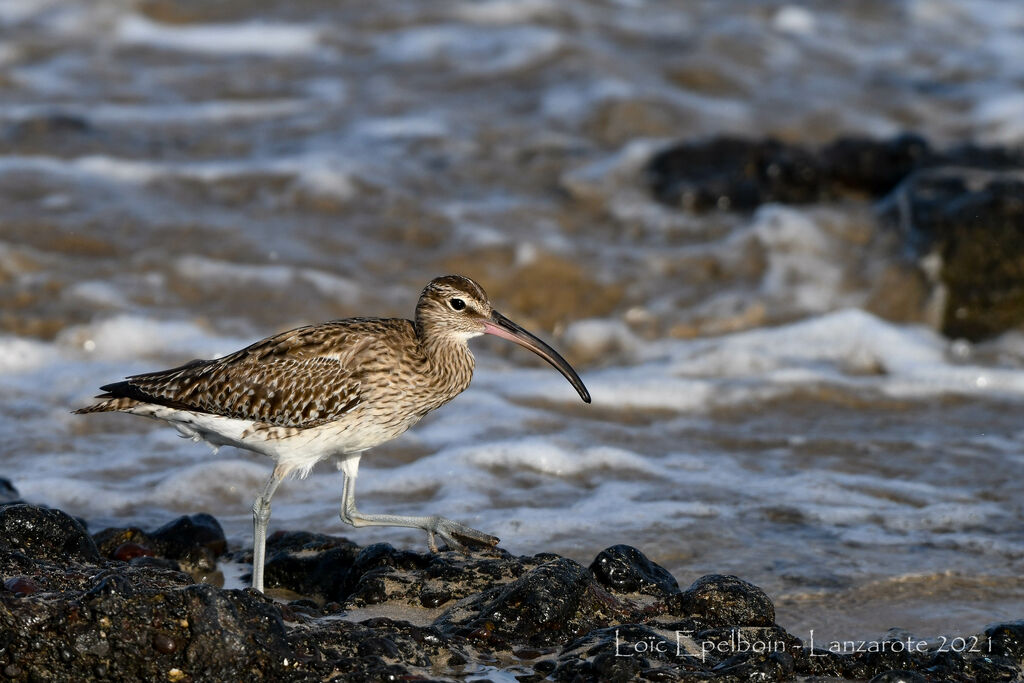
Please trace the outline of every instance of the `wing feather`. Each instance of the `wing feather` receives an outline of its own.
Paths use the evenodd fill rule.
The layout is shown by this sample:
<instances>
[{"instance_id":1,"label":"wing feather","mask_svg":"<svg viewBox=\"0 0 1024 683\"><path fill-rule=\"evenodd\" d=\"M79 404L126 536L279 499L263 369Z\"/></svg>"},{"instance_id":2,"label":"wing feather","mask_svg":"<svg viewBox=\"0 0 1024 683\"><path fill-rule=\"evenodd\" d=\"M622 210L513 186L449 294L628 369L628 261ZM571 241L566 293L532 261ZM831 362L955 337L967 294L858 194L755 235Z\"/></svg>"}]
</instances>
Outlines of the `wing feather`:
<instances>
[{"instance_id":1,"label":"wing feather","mask_svg":"<svg viewBox=\"0 0 1024 683\"><path fill-rule=\"evenodd\" d=\"M175 408L261 422L277 426L308 428L336 420L360 404L365 361L377 351L380 340L396 333L414 334L410 322L403 320L351 319L300 328L273 336L220 359L193 361L177 368L132 376L123 381L100 387L106 393L98 398L128 399Z\"/></svg>"}]
</instances>

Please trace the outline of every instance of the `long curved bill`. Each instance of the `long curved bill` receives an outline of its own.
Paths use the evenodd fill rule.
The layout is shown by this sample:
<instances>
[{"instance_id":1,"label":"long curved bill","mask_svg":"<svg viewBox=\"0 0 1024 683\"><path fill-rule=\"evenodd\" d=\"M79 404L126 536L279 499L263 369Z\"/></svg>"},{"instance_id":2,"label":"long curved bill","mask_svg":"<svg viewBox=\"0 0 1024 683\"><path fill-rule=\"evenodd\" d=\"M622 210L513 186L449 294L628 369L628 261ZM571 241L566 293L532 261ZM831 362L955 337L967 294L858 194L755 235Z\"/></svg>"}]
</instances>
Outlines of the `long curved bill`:
<instances>
[{"instance_id":1,"label":"long curved bill","mask_svg":"<svg viewBox=\"0 0 1024 683\"><path fill-rule=\"evenodd\" d=\"M591 398L589 392L576 372L565 359L543 341L496 311L492 311L490 318L483 321L485 334L490 334L516 343L536 353L558 370L571 383L585 403L591 403Z\"/></svg>"}]
</instances>

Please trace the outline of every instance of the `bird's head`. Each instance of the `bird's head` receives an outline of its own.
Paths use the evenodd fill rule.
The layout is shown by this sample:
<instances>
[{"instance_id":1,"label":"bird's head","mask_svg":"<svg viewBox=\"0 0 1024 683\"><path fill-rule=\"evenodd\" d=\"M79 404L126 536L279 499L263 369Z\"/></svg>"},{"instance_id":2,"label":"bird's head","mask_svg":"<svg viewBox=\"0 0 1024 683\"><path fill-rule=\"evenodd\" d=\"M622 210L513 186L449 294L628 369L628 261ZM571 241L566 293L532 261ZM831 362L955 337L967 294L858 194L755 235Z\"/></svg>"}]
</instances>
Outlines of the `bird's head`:
<instances>
[{"instance_id":1,"label":"bird's head","mask_svg":"<svg viewBox=\"0 0 1024 683\"><path fill-rule=\"evenodd\" d=\"M445 337L465 342L470 338L484 334L490 334L511 341L536 353L561 372L577 391L584 402L591 403L591 397L579 376L566 360L547 344L494 309L482 287L470 278L457 275L449 275L434 279L426 286L420 296L416 309L416 329L422 337Z\"/></svg>"}]
</instances>

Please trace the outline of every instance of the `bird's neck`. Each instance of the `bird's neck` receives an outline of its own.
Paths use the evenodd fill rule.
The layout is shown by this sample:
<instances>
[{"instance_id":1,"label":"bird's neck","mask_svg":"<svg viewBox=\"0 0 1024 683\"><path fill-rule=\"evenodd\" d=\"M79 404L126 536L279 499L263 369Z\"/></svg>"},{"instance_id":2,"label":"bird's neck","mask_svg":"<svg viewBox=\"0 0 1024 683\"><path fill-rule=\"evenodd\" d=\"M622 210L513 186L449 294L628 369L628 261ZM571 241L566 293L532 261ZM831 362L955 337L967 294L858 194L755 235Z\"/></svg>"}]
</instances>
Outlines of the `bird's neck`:
<instances>
[{"instance_id":1,"label":"bird's neck","mask_svg":"<svg viewBox=\"0 0 1024 683\"><path fill-rule=\"evenodd\" d=\"M452 397L469 387L475 365L475 360L465 339L447 334L432 334L430 329L423 329L417 324L417 331L426 366L427 372L445 393Z\"/></svg>"}]
</instances>

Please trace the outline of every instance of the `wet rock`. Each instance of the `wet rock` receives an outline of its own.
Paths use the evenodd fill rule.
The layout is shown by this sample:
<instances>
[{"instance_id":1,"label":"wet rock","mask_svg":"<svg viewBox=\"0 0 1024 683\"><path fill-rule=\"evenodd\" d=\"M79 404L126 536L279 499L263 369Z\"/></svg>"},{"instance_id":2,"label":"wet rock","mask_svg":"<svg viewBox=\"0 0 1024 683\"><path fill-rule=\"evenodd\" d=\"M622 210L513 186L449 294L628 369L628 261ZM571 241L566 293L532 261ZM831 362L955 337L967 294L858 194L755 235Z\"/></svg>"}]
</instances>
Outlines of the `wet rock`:
<instances>
[{"instance_id":1,"label":"wet rock","mask_svg":"<svg viewBox=\"0 0 1024 683\"><path fill-rule=\"evenodd\" d=\"M365 547L355 558L344 583L346 598L353 606L361 606L378 604L408 593L410 585L416 581L413 577L417 570L425 569L431 562L432 558L418 553L397 550L386 542Z\"/></svg>"},{"instance_id":2,"label":"wet rock","mask_svg":"<svg viewBox=\"0 0 1024 683\"><path fill-rule=\"evenodd\" d=\"M716 676L728 680L745 680L778 681L791 680L795 670L793 657L785 652L774 652L772 653L742 654L727 659L712 669L712 673Z\"/></svg>"},{"instance_id":3,"label":"wet rock","mask_svg":"<svg viewBox=\"0 0 1024 683\"><path fill-rule=\"evenodd\" d=\"M1019 666L1024 666L1024 620L989 625L984 632L985 640L983 651L989 654L1005 658L1015 663Z\"/></svg>"},{"instance_id":4,"label":"wet rock","mask_svg":"<svg viewBox=\"0 0 1024 683\"><path fill-rule=\"evenodd\" d=\"M204 513L180 517L162 526L150 534L156 546L157 553L165 558L177 560L186 565L202 570L212 570L216 565L216 558L226 551L227 545L223 530L215 518Z\"/></svg>"},{"instance_id":5,"label":"wet rock","mask_svg":"<svg viewBox=\"0 0 1024 683\"><path fill-rule=\"evenodd\" d=\"M115 557L116 553L126 546L133 546L148 551L152 556L153 552L152 547L155 545L150 537L142 529L134 527L126 528L106 528L93 535L93 539L98 549L103 556L112 559L122 559Z\"/></svg>"},{"instance_id":6,"label":"wet rock","mask_svg":"<svg viewBox=\"0 0 1024 683\"><path fill-rule=\"evenodd\" d=\"M512 581L557 556L515 557L500 549L478 549L470 558L454 552L437 553L419 553L396 549L389 544L377 544L361 548L344 539L302 532L288 532L281 535L276 534L268 540L267 585L286 589L324 601L344 603L347 608L361 608L385 603L400 604L410 607L435 609L457 600Z\"/></svg>"},{"instance_id":7,"label":"wet rock","mask_svg":"<svg viewBox=\"0 0 1024 683\"><path fill-rule=\"evenodd\" d=\"M265 585L269 588L286 588L299 594L310 596L322 601L342 601L347 594L345 582L352 564L360 550L358 546L344 538L306 532L279 531L269 536L267 546L267 562L265 570ZM251 552L247 560L251 562Z\"/></svg>"},{"instance_id":8,"label":"wet rock","mask_svg":"<svg viewBox=\"0 0 1024 683\"><path fill-rule=\"evenodd\" d=\"M606 549L598 554L589 569L599 583L613 593L643 593L659 597L665 597L680 591L675 579L667 570L648 559L641 551L629 545L617 545Z\"/></svg>"},{"instance_id":9,"label":"wet rock","mask_svg":"<svg viewBox=\"0 0 1024 683\"><path fill-rule=\"evenodd\" d=\"M932 264L924 269L932 288L942 293L939 327L946 336L978 341L1024 324L1024 202L1024 181L1016 174L1002 174L960 169L919 174L906 184L885 214L899 229L917 261L931 259Z\"/></svg>"},{"instance_id":10,"label":"wet rock","mask_svg":"<svg viewBox=\"0 0 1024 683\"><path fill-rule=\"evenodd\" d=\"M918 135L906 134L886 140L878 140L860 137L843 137L821 149L819 156L828 187L824 193L832 197L859 196L870 199L884 197L894 189L916 169L932 161L934 154L926 140Z\"/></svg>"},{"instance_id":11,"label":"wet rock","mask_svg":"<svg viewBox=\"0 0 1024 683\"><path fill-rule=\"evenodd\" d=\"M595 629L565 646L559 653L556 668L552 676L555 680L575 680L580 676L601 680L677 680L686 674L700 673L710 677L710 667L717 662L716 658L702 658L689 652L685 640L667 638L663 629L656 630L636 623Z\"/></svg>"},{"instance_id":12,"label":"wet rock","mask_svg":"<svg viewBox=\"0 0 1024 683\"><path fill-rule=\"evenodd\" d=\"M697 580L685 591L670 601L670 613L680 616L695 616L708 626L770 626L774 624L774 606L766 594L759 588L734 576L726 575L707 575Z\"/></svg>"},{"instance_id":13,"label":"wet rock","mask_svg":"<svg viewBox=\"0 0 1024 683\"><path fill-rule=\"evenodd\" d=\"M17 576L6 579L3 583L3 589L17 595L30 595L39 591L40 586L30 577L21 576Z\"/></svg>"},{"instance_id":14,"label":"wet rock","mask_svg":"<svg viewBox=\"0 0 1024 683\"><path fill-rule=\"evenodd\" d=\"M116 595L132 596L136 591L133 582L124 574L113 572L105 572L93 578L93 585L83 596L84 601Z\"/></svg>"},{"instance_id":15,"label":"wet rock","mask_svg":"<svg viewBox=\"0 0 1024 683\"><path fill-rule=\"evenodd\" d=\"M186 554L182 549L219 547L219 526L198 518L183 518L150 534L134 527L97 533L98 549L78 523L58 511L14 505L0 509L0 522L14 534L0 536L0 567L5 578L0 595L0 673L16 680L266 680L285 681L462 678L514 660L518 679L574 681L791 680L796 676L897 680L1009 681L1021 677L1022 622L994 625L978 640L981 652L818 652L812 657L799 640L773 623L773 605L761 590L733 576L705 576L681 594L672 578L635 548L615 545L599 554L590 569L553 554L517 558L495 548L472 556L409 552L382 543L361 549L344 539L301 532L276 533L269 543L280 588L309 590L285 605L257 593L196 584L163 554ZM72 552L39 552L37 546L57 528ZM363 618L373 611L407 615L410 621L381 617Z\"/></svg>"},{"instance_id":16,"label":"wet rock","mask_svg":"<svg viewBox=\"0 0 1024 683\"><path fill-rule=\"evenodd\" d=\"M902 670L892 670L879 674L870 679L869 683L928 683L928 678L921 674L912 671Z\"/></svg>"},{"instance_id":17,"label":"wet rock","mask_svg":"<svg viewBox=\"0 0 1024 683\"><path fill-rule=\"evenodd\" d=\"M757 141L728 137L719 137L706 142L684 143L655 155L647 166L648 182L655 197L665 203L694 211L704 211L712 209L737 210L751 210L766 202L807 203L821 199L823 190L823 171L814 156L802 148L785 144L772 139Z\"/></svg>"},{"instance_id":18,"label":"wet rock","mask_svg":"<svg viewBox=\"0 0 1024 683\"><path fill-rule=\"evenodd\" d=\"M843 678L844 658L841 654L818 648L813 649L805 648L796 659L796 672L802 675L827 678Z\"/></svg>"},{"instance_id":19,"label":"wet rock","mask_svg":"<svg viewBox=\"0 0 1024 683\"><path fill-rule=\"evenodd\" d=\"M2 666L17 666L29 679L52 680L164 680L174 668L191 678L209 680L253 679L287 674L281 660L291 654L277 610L267 600L237 591L223 591L204 584L144 591L94 590L77 599L55 600L16 599L0 592L0 629L6 640ZM114 574L103 579L98 586L117 584Z\"/></svg>"},{"instance_id":20,"label":"wet rock","mask_svg":"<svg viewBox=\"0 0 1024 683\"><path fill-rule=\"evenodd\" d=\"M0 545L10 550L19 552L34 560L44 560L61 563L74 562L98 562L101 558L96 545L83 526L76 520L62 511L25 504L16 504L0 507Z\"/></svg>"},{"instance_id":21,"label":"wet rock","mask_svg":"<svg viewBox=\"0 0 1024 683\"><path fill-rule=\"evenodd\" d=\"M555 644L595 628L605 626L619 613L621 606L594 580L593 575L579 564L565 557L544 564L505 586L499 586L462 600L445 613L437 622L444 632L502 649L513 643L543 646Z\"/></svg>"},{"instance_id":22,"label":"wet rock","mask_svg":"<svg viewBox=\"0 0 1024 683\"><path fill-rule=\"evenodd\" d=\"M797 659L803 657L803 644L800 639L790 634L778 625L764 626L742 626L731 625L685 632L690 634L697 647L693 652L704 658L733 659L735 663L744 657L777 654L787 654L792 664L786 666L793 668Z\"/></svg>"},{"instance_id":23,"label":"wet rock","mask_svg":"<svg viewBox=\"0 0 1024 683\"><path fill-rule=\"evenodd\" d=\"M926 653L910 653L904 650L895 651L889 648L882 651L861 651L851 653L843 657L843 671L844 677L851 678L868 679L889 671L910 670L924 668L927 658ZM878 644L869 641L866 646L869 650Z\"/></svg>"},{"instance_id":24,"label":"wet rock","mask_svg":"<svg viewBox=\"0 0 1024 683\"><path fill-rule=\"evenodd\" d=\"M96 544L103 556L125 562L141 557L155 557L174 561L176 565L192 573L200 574L209 572L216 568L216 558L224 554L226 550L226 540L222 529L216 519L205 513L179 517L151 532L146 532L136 527L103 529L94 536Z\"/></svg>"},{"instance_id":25,"label":"wet rock","mask_svg":"<svg viewBox=\"0 0 1024 683\"><path fill-rule=\"evenodd\" d=\"M126 542L118 546L110 555L112 559L124 562L128 562L138 557L151 557L154 555L153 551L146 547L136 543Z\"/></svg>"},{"instance_id":26,"label":"wet rock","mask_svg":"<svg viewBox=\"0 0 1024 683\"><path fill-rule=\"evenodd\" d=\"M964 146L944 151L934 150L923 137L909 133L883 140L860 137L843 137L817 150L772 139L756 140L728 137L677 144L652 156L646 167L647 183L654 197L664 203L697 212L714 209L748 211L768 202L799 204L842 199L882 199L918 171L941 167L965 166L995 170L1024 167L1024 154L1017 150Z\"/></svg>"},{"instance_id":27,"label":"wet rock","mask_svg":"<svg viewBox=\"0 0 1024 683\"><path fill-rule=\"evenodd\" d=\"M473 658L461 646L447 643L436 628L416 626L407 622L383 618L376 618L357 623L341 621L323 623L307 629L295 630L290 636L290 642L303 670L317 675L313 680L325 680L329 677L340 676L344 680L405 680L421 678L435 666L449 665L456 668Z\"/></svg>"},{"instance_id":28,"label":"wet rock","mask_svg":"<svg viewBox=\"0 0 1024 683\"><path fill-rule=\"evenodd\" d=\"M873 241L879 252L869 260L880 262L866 306L892 320L930 323L948 337L979 341L1024 325L1024 206L1024 150L966 145L946 150L933 149L923 137L907 134L889 139L843 138L816 150L770 140L723 138L679 144L653 155L646 166L646 178L652 194L662 202L692 211L719 209L750 211L768 202L795 204L843 200L878 200L883 223L899 226L895 231L879 231Z\"/></svg>"},{"instance_id":29,"label":"wet rock","mask_svg":"<svg viewBox=\"0 0 1024 683\"><path fill-rule=\"evenodd\" d=\"M970 681L1020 681L1021 669L1017 664L1004 658L988 656L984 651L970 651L981 649L973 647L974 643L972 638L965 640L964 649L947 647L931 654L931 658L922 665L905 668L913 670L923 670L941 680Z\"/></svg>"},{"instance_id":30,"label":"wet rock","mask_svg":"<svg viewBox=\"0 0 1024 683\"><path fill-rule=\"evenodd\" d=\"M58 111L24 119L8 126L3 134L3 138L11 144L23 143L27 140L40 142L49 140L66 138L70 136L80 136L92 134L94 129L90 122L84 117L74 114L70 114Z\"/></svg>"},{"instance_id":31,"label":"wet rock","mask_svg":"<svg viewBox=\"0 0 1024 683\"><path fill-rule=\"evenodd\" d=\"M20 495L16 488L10 480L0 476L0 505L8 505L16 502L20 502Z\"/></svg>"}]
</instances>

